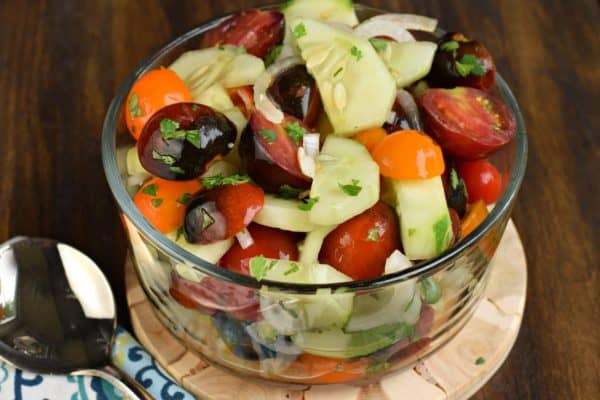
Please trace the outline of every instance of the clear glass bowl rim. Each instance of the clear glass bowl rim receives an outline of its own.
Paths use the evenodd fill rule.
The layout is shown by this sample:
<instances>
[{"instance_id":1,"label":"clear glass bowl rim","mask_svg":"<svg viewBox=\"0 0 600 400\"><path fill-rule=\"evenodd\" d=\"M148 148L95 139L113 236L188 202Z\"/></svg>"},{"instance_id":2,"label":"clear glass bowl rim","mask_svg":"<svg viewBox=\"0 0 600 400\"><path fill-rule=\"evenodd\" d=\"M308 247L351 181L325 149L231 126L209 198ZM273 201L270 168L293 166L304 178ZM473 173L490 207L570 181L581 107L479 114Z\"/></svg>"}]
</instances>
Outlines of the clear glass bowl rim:
<instances>
[{"instance_id":1,"label":"clear glass bowl rim","mask_svg":"<svg viewBox=\"0 0 600 400\"><path fill-rule=\"evenodd\" d=\"M174 48L192 38L202 34L217 25L231 13L204 23L176 38L139 64L128 76L120 87L110 104L103 125L101 145L104 171L111 191L119 207L125 215L142 234L167 255L192 266L202 272L235 284L258 289L265 285L271 288L291 293L310 293L323 288L355 290L375 289L413 278L431 275L458 258L463 251L475 244L500 220L502 216L509 212L518 192L526 171L528 146L524 121L517 101L507 84L500 74L496 74L497 84L507 104L515 114L517 125L515 140L516 149L508 186L484 222L458 244L437 257L418 264L399 272L374 279L330 284L305 284L287 283L267 280L257 281L253 278L231 271L208 262L181 248L153 227L138 210L121 180L116 159L116 130L121 108L132 85L155 62ZM378 13L385 13L386 11L355 3L355 8ZM274 5L260 8L271 9L281 6Z\"/></svg>"}]
</instances>

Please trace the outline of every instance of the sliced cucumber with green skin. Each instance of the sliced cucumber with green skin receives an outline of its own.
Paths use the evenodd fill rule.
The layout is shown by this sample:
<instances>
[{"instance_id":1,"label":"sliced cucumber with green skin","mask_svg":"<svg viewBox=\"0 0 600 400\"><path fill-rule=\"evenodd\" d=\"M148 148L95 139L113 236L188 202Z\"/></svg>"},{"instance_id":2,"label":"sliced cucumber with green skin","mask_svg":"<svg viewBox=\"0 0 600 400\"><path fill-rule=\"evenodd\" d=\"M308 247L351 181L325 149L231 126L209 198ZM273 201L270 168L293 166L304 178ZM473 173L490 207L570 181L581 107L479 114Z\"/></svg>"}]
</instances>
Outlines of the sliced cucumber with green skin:
<instances>
[{"instance_id":1,"label":"sliced cucumber with green skin","mask_svg":"<svg viewBox=\"0 0 600 400\"><path fill-rule=\"evenodd\" d=\"M200 245L188 243L183 235L177 233L177 230L166 234L166 237L173 241L179 246L185 250L206 261L214 264L226 253L233 244L234 240L233 238L215 242L213 243Z\"/></svg>"},{"instance_id":2,"label":"sliced cucumber with green skin","mask_svg":"<svg viewBox=\"0 0 600 400\"><path fill-rule=\"evenodd\" d=\"M382 326L391 324L404 323L410 325L414 325L419 319L421 308L421 300L415 278L398 284L393 287L373 293L369 295L356 296L354 300L353 312L351 317L344 329L345 332L354 332L367 330Z\"/></svg>"},{"instance_id":3,"label":"sliced cucumber with green skin","mask_svg":"<svg viewBox=\"0 0 600 400\"><path fill-rule=\"evenodd\" d=\"M423 41L413 42L401 42L387 41L385 47L377 51L387 66L398 87L401 88L408 86L413 83L426 76L430 71L437 46L435 43Z\"/></svg>"},{"instance_id":4,"label":"sliced cucumber with green skin","mask_svg":"<svg viewBox=\"0 0 600 400\"><path fill-rule=\"evenodd\" d=\"M141 174L145 175L150 176L151 174L147 172L141 164L136 146L133 146L127 150L126 159L126 167L128 175L132 175Z\"/></svg>"},{"instance_id":5,"label":"sliced cucumber with green skin","mask_svg":"<svg viewBox=\"0 0 600 400\"><path fill-rule=\"evenodd\" d=\"M314 230L318 227L308 220L306 212L297 207L303 203L301 201L295 200L278 198L272 195L265 195L264 205L260 212L254 217L254 222L262 225L286 230L296 232L309 232Z\"/></svg>"},{"instance_id":6,"label":"sliced cucumber with green skin","mask_svg":"<svg viewBox=\"0 0 600 400\"><path fill-rule=\"evenodd\" d=\"M340 329L334 329L318 331L305 331L292 336L292 341L307 353L332 358L350 358L364 356L372 353L395 343L404 338L412 336L414 332L413 326L402 323L383 325L372 329L350 333L347 333Z\"/></svg>"},{"instance_id":7,"label":"sliced cucumber with green skin","mask_svg":"<svg viewBox=\"0 0 600 400\"><path fill-rule=\"evenodd\" d=\"M396 210L400 221L401 237L405 255L412 260L428 259L437 256L447 249L453 237L452 226L441 177L410 180L390 180L395 196Z\"/></svg>"},{"instance_id":8,"label":"sliced cucumber with green skin","mask_svg":"<svg viewBox=\"0 0 600 400\"><path fill-rule=\"evenodd\" d=\"M258 279L265 279L282 282L306 284L327 284L352 281L351 278L327 264L311 263L304 263L297 261L270 259L264 258L261 260L262 268L258 269L253 268L253 258L250 262L250 275Z\"/></svg>"},{"instance_id":9,"label":"sliced cucumber with green skin","mask_svg":"<svg viewBox=\"0 0 600 400\"><path fill-rule=\"evenodd\" d=\"M296 40L307 68L316 81L325 110L336 134L346 136L350 136L361 130L380 126L386 121L394 101L396 92L396 84L389 71L368 40L359 37L350 32L330 26L326 23L304 18L297 18L289 21L291 29L302 33L296 34Z\"/></svg>"},{"instance_id":10,"label":"sliced cucumber with green skin","mask_svg":"<svg viewBox=\"0 0 600 400\"><path fill-rule=\"evenodd\" d=\"M379 168L363 145L351 139L331 135L326 138L319 158L316 172L311 186L310 197L319 199L308 212L308 218L312 223L322 225L335 225L343 222L357 215L371 207L378 201L380 188L379 181ZM348 194L341 186L354 184L360 187L360 191L354 195Z\"/></svg>"},{"instance_id":11,"label":"sliced cucumber with green skin","mask_svg":"<svg viewBox=\"0 0 600 400\"><path fill-rule=\"evenodd\" d=\"M290 0L282 8L286 21L301 17L313 19L317 19L329 22L336 22L345 24L351 26L358 24L358 19L355 12L352 0Z\"/></svg>"}]
</instances>

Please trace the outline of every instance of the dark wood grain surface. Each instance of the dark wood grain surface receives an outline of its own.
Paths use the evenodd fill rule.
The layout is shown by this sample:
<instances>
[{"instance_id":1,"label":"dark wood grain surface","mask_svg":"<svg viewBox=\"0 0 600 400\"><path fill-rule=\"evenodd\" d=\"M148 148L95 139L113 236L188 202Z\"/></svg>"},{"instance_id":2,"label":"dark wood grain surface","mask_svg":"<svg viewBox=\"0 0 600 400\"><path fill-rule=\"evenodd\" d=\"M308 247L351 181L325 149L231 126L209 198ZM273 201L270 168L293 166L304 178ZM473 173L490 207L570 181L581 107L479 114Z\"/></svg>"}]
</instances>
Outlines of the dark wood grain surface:
<instances>
[{"instance_id":1,"label":"dark wood grain surface","mask_svg":"<svg viewBox=\"0 0 600 400\"><path fill-rule=\"evenodd\" d=\"M412 12L439 17L441 26L483 39L494 56L500 70L519 99L529 132L530 147L528 172L513 214L526 250L529 267L529 282L526 312L519 338L504 366L474 399L598 399L600 395L600 192L600 8L596 0L560 1L485 0L367 1L363 2L397 11ZM124 233L104 177L100 157L100 137L104 113L119 85L137 63L174 37L217 15L266 2L257 1L218 1L33 0L0 2L0 241L15 235L47 236L75 245L96 260L109 276L117 294L122 320L127 323L123 292L122 266L126 248Z\"/></svg>"}]
</instances>

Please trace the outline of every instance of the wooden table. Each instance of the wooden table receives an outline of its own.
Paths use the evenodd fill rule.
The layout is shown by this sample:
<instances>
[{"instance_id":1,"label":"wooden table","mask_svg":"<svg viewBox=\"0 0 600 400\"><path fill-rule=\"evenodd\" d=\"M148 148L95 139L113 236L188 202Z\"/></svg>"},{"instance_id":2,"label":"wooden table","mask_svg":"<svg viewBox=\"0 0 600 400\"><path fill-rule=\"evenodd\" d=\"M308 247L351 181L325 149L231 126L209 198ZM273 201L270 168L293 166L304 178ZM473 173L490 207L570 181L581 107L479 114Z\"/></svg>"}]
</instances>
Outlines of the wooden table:
<instances>
[{"instance_id":1,"label":"wooden table","mask_svg":"<svg viewBox=\"0 0 600 400\"><path fill-rule=\"evenodd\" d=\"M466 2L457 0L417 1L363 1L369 4L399 11L438 16L441 25L483 39L520 102L528 128L530 145L528 172L513 214L527 253L529 268L529 287L526 312L520 336L504 367L474 398L480 399L593 399L600 393L600 271L600 172L600 47L600 7L594 0L560 1L483 0ZM105 110L121 82L137 63L174 37L212 17L265 1L102 0L0 1L0 118L2 153L0 160L0 241L19 234L52 237L82 249L105 269L117 294L121 316L126 323L122 267L126 249L124 234L100 162L100 135Z\"/></svg>"}]
</instances>

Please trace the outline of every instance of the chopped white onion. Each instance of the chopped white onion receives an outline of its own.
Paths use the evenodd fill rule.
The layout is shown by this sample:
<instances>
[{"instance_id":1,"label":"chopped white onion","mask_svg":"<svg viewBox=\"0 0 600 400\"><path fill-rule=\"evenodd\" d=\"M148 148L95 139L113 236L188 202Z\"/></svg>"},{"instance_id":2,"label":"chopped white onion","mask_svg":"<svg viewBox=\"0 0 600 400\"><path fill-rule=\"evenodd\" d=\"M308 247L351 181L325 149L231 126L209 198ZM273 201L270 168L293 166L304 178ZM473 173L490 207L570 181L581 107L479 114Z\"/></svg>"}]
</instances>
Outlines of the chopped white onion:
<instances>
[{"instance_id":1,"label":"chopped white onion","mask_svg":"<svg viewBox=\"0 0 600 400\"><path fill-rule=\"evenodd\" d=\"M244 228L243 230L239 232L235 235L235 236L243 250L254 244L253 238L247 229L248 228Z\"/></svg>"},{"instance_id":2,"label":"chopped white onion","mask_svg":"<svg viewBox=\"0 0 600 400\"><path fill-rule=\"evenodd\" d=\"M434 32L437 27L438 20L420 15L393 13L388 13L375 16L365 21L390 21L407 30L413 30L429 32Z\"/></svg>"},{"instance_id":3,"label":"chopped white onion","mask_svg":"<svg viewBox=\"0 0 600 400\"><path fill-rule=\"evenodd\" d=\"M388 37L393 39L398 42L416 41L410 32L395 22L386 20L375 20L372 18L367 20L366 20L354 28L354 33L359 36L368 39L375 37Z\"/></svg>"},{"instance_id":4,"label":"chopped white onion","mask_svg":"<svg viewBox=\"0 0 600 400\"><path fill-rule=\"evenodd\" d=\"M399 272L412 266L412 262L402 253L396 249L387 257L385 265L384 274L389 274Z\"/></svg>"},{"instance_id":5,"label":"chopped white onion","mask_svg":"<svg viewBox=\"0 0 600 400\"><path fill-rule=\"evenodd\" d=\"M150 175L146 173L137 173L128 177L127 182L128 186L141 186Z\"/></svg>"},{"instance_id":6,"label":"chopped white onion","mask_svg":"<svg viewBox=\"0 0 600 400\"><path fill-rule=\"evenodd\" d=\"M403 89L399 89L397 92L397 99L405 113L409 122L410 126L414 129L419 131L423 131L423 126L416 103L412 95L407 91Z\"/></svg>"},{"instance_id":7,"label":"chopped white onion","mask_svg":"<svg viewBox=\"0 0 600 400\"><path fill-rule=\"evenodd\" d=\"M393 124L395 121L397 116L396 112L392 110L388 115L386 122L389 124Z\"/></svg>"},{"instance_id":8,"label":"chopped white onion","mask_svg":"<svg viewBox=\"0 0 600 400\"><path fill-rule=\"evenodd\" d=\"M298 57L294 55L280 59L265 70L257 79L254 85L254 100L256 109L260 111L268 120L274 123L281 123L284 117L283 113L270 99L267 93L267 91L273 79L281 72L295 65L301 64L302 60Z\"/></svg>"},{"instance_id":9,"label":"chopped white onion","mask_svg":"<svg viewBox=\"0 0 600 400\"><path fill-rule=\"evenodd\" d=\"M299 164L301 172L305 175L311 178L314 178L316 170L316 163L314 158L308 155L303 147L299 147L297 153L297 157Z\"/></svg>"},{"instance_id":10,"label":"chopped white onion","mask_svg":"<svg viewBox=\"0 0 600 400\"><path fill-rule=\"evenodd\" d=\"M318 156L319 152L320 138L320 134L316 133L305 133L303 137L303 144L304 150L307 156L314 158Z\"/></svg>"}]
</instances>

